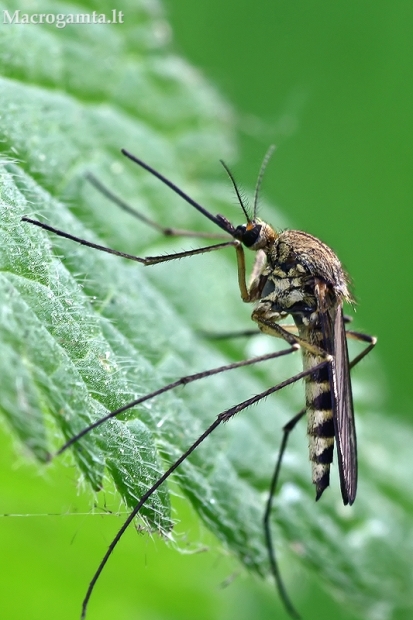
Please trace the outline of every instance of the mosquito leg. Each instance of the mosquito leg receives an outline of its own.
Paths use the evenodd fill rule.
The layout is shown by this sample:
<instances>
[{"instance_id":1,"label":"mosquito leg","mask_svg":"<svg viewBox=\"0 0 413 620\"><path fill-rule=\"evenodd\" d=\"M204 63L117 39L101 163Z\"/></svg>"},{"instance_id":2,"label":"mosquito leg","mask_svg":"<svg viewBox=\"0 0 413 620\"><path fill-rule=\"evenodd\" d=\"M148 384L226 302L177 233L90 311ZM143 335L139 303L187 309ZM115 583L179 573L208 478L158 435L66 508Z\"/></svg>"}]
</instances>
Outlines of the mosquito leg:
<instances>
[{"instance_id":1,"label":"mosquito leg","mask_svg":"<svg viewBox=\"0 0 413 620\"><path fill-rule=\"evenodd\" d=\"M182 252L166 255L147 257L140 257L132 255L104 246L90 242L44 223L26 216L22 216L21 220L27 222L53 233L59 236L76 242L84 246L88 247L137 262L147 266L178 259L214 251L233 246L239 243L232 240L218 244L213 245Z\"/></svg>"},{"instance_id":2,"label":"mosquito leg","mask_svg":"<svg viewBox=\"0 0 413 620\"><path fill-rule=\"evenodd\" d=\"M145 265L151 265L176 259L212 251L235 245L239 253L240 242L235 239L236 231L232 224L222 215L214 215L207 210L160 173L147 164L122 148L123 154L156 177L203 215L226 233L225 239L233 238L232 240L211 246L183 252L162 256L143 258L128 254L100 245L90 242L28 217L23 216L21 221L25 221L85 246L141 263ZM107 197L114 200L120 207L131 212L135 211L106 188L96 178L92 177L95 187L100 188ZM149 225L153 226L165 234L192 234L191 231L178 231L174 229L159 227L156 223L140 214L134 214ZM206 236L212 238L223 238L215 233L204 235L196 233L196 236Z\"/></svg>"},{"instance_id":3,"label":"mosquito leg","mask_svg":"<svg viewBox=\"0 0 413 620\"><path fill-rule=\"evenodd\" d=\"M86 617L88 603L96 583L109 558L117 545L126 529L137 515L142 507L152 495L169 477L190 454L219 426L223 423L228 421L241 411L257 403L261 400L278 391L304 378L310 374L320 369L328 362L324 361L310 369L303 371L284 381L220 413L214 421L190 447L182 454L142 497L130 514L109 546L107 551L100 563L90 583L84 600L82 606L82 620Z\"/></svg>"},{"instance_id":4,"label":"mosquito leg","mask_svg":"<svg viewBox=\"0 0 413 620\"><path fill-rule=\"evenodd\" d=\"M219 340L236 338L243 337L250 337L258 335L262 332L256 329L246 329L238 331L230 332L211 332L203 330L198 330L197 334L199 334L205 338L212 340ZM282 324L283 329L291 333L296 333L297 329L296 325L292 324Z\"/></svg>"},{"instance_id":5,"label":"mosquito leg","mask_svg":"<svg viewBox=\"0 0 413 620\"><path fill-rule=\"evenodd\" d=\"M260 334L259 330L255 329L246 329L238 331L230 332L212 332L200 330L199 329L198 333L205 338L211 340L216 340L233 339L243 337L249 337L254 336Z\"/></svg>"},{"instance_id":6,"label":"mosquito leg","mask_svg":"<svg viewBox=\"0 0 413 620\"><path fill-rule=\"evenodd\" d=\"M358 355L350 362L350 369L354 367L359 362L374 348L377 342L377 338L363 333L357 332L351 330L347 330L346 333L347 338L350 338L359 341L363 342L368 343L368 346Z\"/></svg>"},{"instance_id":7,"label":"mosquito leg","mask_svg":"<svg viewBox=\"0 0 413 620\"><path fill-rule=\"evenodd\" d=\"M170 180L142 160L129 152L125 149L121 149L122 154L157 178L190 205L220 228L234 237L235 229L231 223L226 218L219 214L215 216L193 199Z\"/></svg>"},{"instance_id":8,"label":"mosquito leg","mask_svg":"<svg viewBox=\"0 0 413 620\"><path fill-rule=\"evenodd\" d=\"M281 599L288 613L294 618L299 619L300 617L290 600L281 577L276 557L271 533L270 520L271 512L273 504L273 500L277 486L283 458L287 445L290 434L298 422L303 418L306 413L306 409L304 407L300 412L293 417L283 428L283 436L275 468L271 482L269 494L263 519L264 532L267 547L271 570L273 576Z\"/></svg>"},{"instance_id":9,"label":"mosquito leg","mask_svg":"<svg viewBox=\"0 0 413 620\"><path fill-rule=\"evenodd\" d=\"M262 272L267 261L266 254L261 250L257 250L254 261L252 270L250 275L248 288L250 291Z\"/></svg>"},{"instance_id":10,"label":"mosquito leg","mask_svg":"<svg viewBox=\"0 0 413 620\"><path fill-rule=\"evenodd\" d=\"M327 361L331 362L333 357L324 350L316 345L309 342L300 336L292 333L293 327L289 325L283 326L271 319L267 319L265 315L256 308L252 314L252 319L257 322L261 331L275 337L281 338L291 345L297 344L304 349L317 356L323 358Z\"/></svg>"},{"instance_id":11,"label":"mosquito leg","mask_svg":"<svg viewBox=\"0 0 413 620\"><path fill-rule=\"evenodd\" d=\"M263 519L264 532L267 547L271 570L273 576L281 599L290 616L299 620L300 617L291 602L281 578L272 538L270 523L270 518L273 505L273 501L277 488L282 462L290 434L297 424L306 415L306 408L302 408L283 428L283 435L273 475L270 486L269 494ZM350 369L360 362L372 349L376 345L377 338L361 333L348 331L346 333L350 338L369 343L365 349L349 363Z\"/></svg>"},{"instance_id":12,"label":"mosquito leg","mask_svg":"<svg viewBox=\"0 0 413 620\"><path fill-rule=\"evenodd\" d=\"M145 257L144 262L145 266L157 264L196 255L200 254L204 254L210 252L237 245L239 242L232 240L222 243L186 251L173 253L168 255L152 256Z\"/></svg>"},{"instance_id":13,"label":"mosquito leg","mask_svg":"<svg viewBox=\"0 0 413 620\"><path fill-rule=\"evenodd\" d=\"M176 236L202 238L219 239L226 239L228 236L221 233L211 233L207 232L186 230L170 227L165 227L159 224L136 209L132 207L121 198L113 192L96 177L92 173L86 174L86 179L103 195L109 200L123 210L127 212L147 225L166 236Z\"/></svg>"},{"instance_id":14,"label":"mosquito leg","mask_svg":"<svg viewBox=\"0 0 413 620\"><path fill-rule=\"evenodd\" d=\"M106 415L81 431L81 432L74 436L61 447L57 452L55 456L59 455L76 442L82 437L108 420L115 417L128 410L159 395L171 390L179 386L183 386L198 380L238 368L248 366L265 361L288 355L296 351L299 347L295 346L290 347L290 348L268 354L222 366L183 377L171 383L166 385L151 393L143 396Z\"/></svg>"},{"instance_id":15,"label":"mosquito leg","mask_svg":"<svg viewBox=\"0 0 413 620\"><path fill-rule=\"evenodd\" d=\"M49 232L51 232L59 236L76 242L82 245L101 251L132 260L141 263L145 264L145 259L137 256L131 255L91 242L75 236L53 227L45 223L33 219L23 215L22 221L30 223L43 229Z\"/></svg>"},{"instance_id":16,"label":"mosquito leg","mask_svg":"<svg viewBox=\"0 0 413 620\"><path fill-rule=\"evenodd\" d=\"M242 300L246 303L254 300L247 286L246 279L246 272L245 255L243 247L239 242L236 246L235 244L237 263L237 269L238 283L241 296Z\"/></svg>"}]
</instances>

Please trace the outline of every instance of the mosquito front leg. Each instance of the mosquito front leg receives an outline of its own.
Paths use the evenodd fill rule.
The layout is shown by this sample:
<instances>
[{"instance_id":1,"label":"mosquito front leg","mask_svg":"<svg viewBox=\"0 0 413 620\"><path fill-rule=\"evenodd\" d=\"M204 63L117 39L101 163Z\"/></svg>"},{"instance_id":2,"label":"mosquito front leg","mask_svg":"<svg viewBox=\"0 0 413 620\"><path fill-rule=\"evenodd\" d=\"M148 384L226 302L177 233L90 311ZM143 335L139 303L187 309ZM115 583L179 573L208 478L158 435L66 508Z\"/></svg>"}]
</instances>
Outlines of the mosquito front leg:
<instances>
[{"instance_id":1,"label":"mosquito front leg","mask_svg":"<svg viewBox=\"0 0 413 620\"><path fill-rule=\"evenodd\" d=\"M260 281L260 277L263 270L266 264L267 260L265 252L262 250L257 250L255 256L255 258L249 281L248 288L251 294L252 289L254 289L256 284Z\"/></svg>"},{"instance_id":2,"label":"mosquito front leg","mask_svg":"<svg viewBox=\"0 0 413 620\"><path fill-rule=\"evenodd\" d=\"M96 177L92 174L88 173L85 178L105 197L120 208L134 217L165 236L184 237L219 239L226 239L227 235L221 233L217 233L197 231L193 231L189 230L163 226L131 206L119 196L113 192Z\"/></svg>"},{"instance_id":3,"label":"mosquito front leg","mask_svg":"<svg viewBox=\"0 0 413 620\"><path fill-rule=\"evenodd\" d=\"M174 260L218 250L235 245L238 242L232 240L214 245L176 253L165 255L144 257L140 257L119 251L109 247L94 243L78 237L39 221L23 215L22 220L67 239L74 241L79 244L88 247L137 262L147 266Z\"/></svg>"},{"instance_id":4,"label":"mosquito front leg","mask_svg":"<svg viewBox=\"0 0 413 620\"><path fill-rule=\"evenodd\" d=\"M263 284L263 280L260 274L261 274L266 261L266 257L264 252L260 250L257 251L253 267L249 281L249 285L247 285L246 278L246 273L245 254L244 249L240 242L236 241L234 244L236 250L237 264L238 283L241 296L243 302L248 303L255 301L259 299Z\"/></svg>"},{"instance_id":5,"label":"mosquito front leg","mask_svg":"<svg viewBox=\"0 0 413 620\"><path fill-rule=\"evenodd\" d=\"M236 254L237 260L237 267L238 283L242 300L247 303L251 301L249 292L246 281L246 276L245 253L243 247L239 241L235 245Z\"/></svg>"}]
</instances>

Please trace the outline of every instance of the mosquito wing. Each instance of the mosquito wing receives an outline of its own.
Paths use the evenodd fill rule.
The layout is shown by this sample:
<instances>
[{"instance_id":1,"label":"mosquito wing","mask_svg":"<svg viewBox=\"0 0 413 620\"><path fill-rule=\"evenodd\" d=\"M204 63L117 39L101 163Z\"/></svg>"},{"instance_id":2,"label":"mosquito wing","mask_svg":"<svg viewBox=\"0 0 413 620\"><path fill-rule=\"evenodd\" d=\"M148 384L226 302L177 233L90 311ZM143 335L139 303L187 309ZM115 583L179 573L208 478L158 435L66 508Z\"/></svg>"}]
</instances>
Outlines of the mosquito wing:
<instances>
[{"instance_id":1,"label":"mosquito wing","mask_svg":"<svg viewBox=\"0 0 413 620\"><path fill-rule=\"evenodd\" d=\"M345 329L342 304L340 303L320 313L325 350L333 356L333 361L331 365L330 378L334 428L338 459L338 465L343 503L352 505L355 499L357 487L357 450L353 403L350 376L346 333Z\"/></svg>"},{"instance_id":2,"label":"mosquito wing","mask_svg":"<svg viewBox=\"0 0 413 620\"><path fill-rule=\"evenodd\" d=\"M356 496L357 486L357 447L353 403L350 375L346 333L345 331L342 307L340 304L334 318L334 368L337 392L335 407L333 411L337 445L338 461L342 496L344 504L353 504Z\"/></svg>"}]
</instances>

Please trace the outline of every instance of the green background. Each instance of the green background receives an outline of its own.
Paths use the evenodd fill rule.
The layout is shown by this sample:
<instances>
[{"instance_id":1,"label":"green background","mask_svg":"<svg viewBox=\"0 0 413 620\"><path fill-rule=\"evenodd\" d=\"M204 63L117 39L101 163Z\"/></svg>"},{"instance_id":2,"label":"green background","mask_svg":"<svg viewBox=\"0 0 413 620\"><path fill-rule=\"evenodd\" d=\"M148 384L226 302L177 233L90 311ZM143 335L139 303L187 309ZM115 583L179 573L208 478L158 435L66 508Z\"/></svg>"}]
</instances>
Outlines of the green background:
<instances>
[{"instance_id":1,"label":"green background","mask_svg":"<svg viewBox=\"0 0 413 620\"><path fill-rule=\"evenodd\" d=\"M181 0L167 4L175 39L175 48L207 73L236 107L240 146L238 160L232 162L236 176L246 188L253 185L258 165L269 143L279 147L266 175L264 192L282 208L289 224L318 235L336 250L355 282L354 290L358 300L357 327L379 336L379 347L373 355L382 360L383 372L378 374L380 393L387 392L383 405L392 415L410 417L412 390L410 356L412 341L408 324L411 298L410 269L411 174L412 44L412 7L406 3L282 2L192 3ZM112 517L75 516L72 512L89 512L91 502L88 493L78 496L74 483L77 474L59 465L41 474L7 442L1 453L2 492L5 512L40 514L36 517L4 518L1 523L4 561L1 598L4 618L76 617L78 604L90 575L90 565L84 567L78 557L99 558L111 535L100 522L110 522ZM95 617L144 618L273 618L279 609L272 589L238 573L237 563L213 552L179 556L161 543L130 533L113 560L106 593L96 603ZM286 580L293 585L294 600L305 618L353 618L345 603L333 605L313 581L287 571ZM197 540L200 526L191 519L190 510L182 506L182 532L191 527L190 538ZM219 585L231 575L237 578L223 591ZM213 540L203 530L201 540L208 546ZM40 516L56 512L59 516Z\"/></svg>"}]
</instances>

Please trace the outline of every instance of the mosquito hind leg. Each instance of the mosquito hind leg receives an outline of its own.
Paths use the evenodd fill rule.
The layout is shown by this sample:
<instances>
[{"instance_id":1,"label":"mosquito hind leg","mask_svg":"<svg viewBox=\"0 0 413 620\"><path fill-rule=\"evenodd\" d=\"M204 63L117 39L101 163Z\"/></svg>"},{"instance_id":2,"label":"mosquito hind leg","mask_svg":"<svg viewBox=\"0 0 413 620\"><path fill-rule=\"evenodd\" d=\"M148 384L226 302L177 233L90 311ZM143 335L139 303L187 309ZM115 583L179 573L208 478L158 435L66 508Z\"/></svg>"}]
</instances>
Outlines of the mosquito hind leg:
<instances>
[{"instance_id":1,"label":"mosquito hind leg","mask_svg":"<svg viewBox=\"0 0 413 620\"><path fill-rule=\"evenodd\" d=\"M281 599L287 611L291 617L299 620L300 616L295 609L288 595L281 577L275 553L271 531L270 522L270 518L273 505L273 500L277 489L282 462L287 446L289 436L297 424L306 415L306 408L302 408L283 428L283 435L278 456L270 485L270 489L263 518L263 522L265 538L271 570L273 576ZM366 348L349 363L350 369L357 365L374 347L377 341L375 337L362 333L351 331L346 331L347 337L363 342L367 343Z\"/></svg>"},{"instance_id":2,"label":"mosquito hind leg","mask_svg":"<svg viewBox=\"0 0 413 620\"><path fill-rule=\"evenodd\" d=\"M377 338L373 336L359 332L354 331L350 330L346 330L346 337L362 342L367 343L367 345L364 350L353 359L350 363L350 369L360 362L375 346L377 342Z\"/></svg>"},{"instance_id":3,"label":"mosquito hind leg","mask_svg":"<svg viewBox=\"0 0 413 620\"><path fill-rule=\"evenodd\" d=\"M300 616L292 604L281 577L275 553L271 531L270 518L273 505L273 500L277 487L283 458L287 445L290 434L297 424L306 415L306 409L304 408L294 416L283 428L283 436L271 483L263 519L264 533L272 575L273 575L280 597L285 608L291 617L298 620Z\"/></svg>"}]
</instances>

